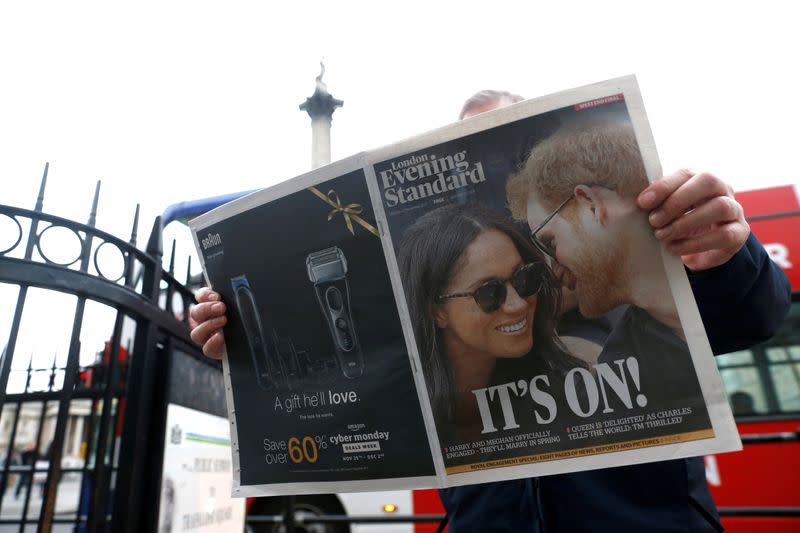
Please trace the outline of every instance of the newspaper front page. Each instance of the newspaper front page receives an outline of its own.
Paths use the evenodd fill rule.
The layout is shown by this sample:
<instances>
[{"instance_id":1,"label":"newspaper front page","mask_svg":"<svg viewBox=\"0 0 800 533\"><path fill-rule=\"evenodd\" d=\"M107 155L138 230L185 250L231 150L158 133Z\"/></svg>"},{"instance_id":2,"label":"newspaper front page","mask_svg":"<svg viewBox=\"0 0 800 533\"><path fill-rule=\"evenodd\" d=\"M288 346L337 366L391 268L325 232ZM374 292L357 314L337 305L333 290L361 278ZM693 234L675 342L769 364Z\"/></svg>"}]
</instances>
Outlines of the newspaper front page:
<instances>
[{"instance_id":1,"label":"newspaper front page","mask_svg":"<svg viewBox=\"0 0 800 533\"><path fill-rule=\"evenodd\" d=\"M228 306L224 368L233 441L234 496L440 487L624 465L734 450L741 445L682 264L663 251L634 200L661 171L635 78L626 77L527 101L330 165L230 203L191 222L191 227L209 285L221 293Z\"/></svg>"}]
</instances>

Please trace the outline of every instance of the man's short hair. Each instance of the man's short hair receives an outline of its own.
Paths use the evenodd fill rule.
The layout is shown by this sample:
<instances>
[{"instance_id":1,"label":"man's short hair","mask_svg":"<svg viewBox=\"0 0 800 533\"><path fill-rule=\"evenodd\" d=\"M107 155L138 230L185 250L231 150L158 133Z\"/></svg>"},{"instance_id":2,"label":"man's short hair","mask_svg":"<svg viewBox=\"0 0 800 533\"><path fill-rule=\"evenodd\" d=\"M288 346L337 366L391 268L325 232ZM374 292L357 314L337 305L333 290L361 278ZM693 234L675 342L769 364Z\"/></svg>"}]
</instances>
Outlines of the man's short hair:
<instances>
[{"instance_id":1,"label":"man's short hair","mask_svg":"<svg viewBox=\"0 0 800 533\"><path fill-rule=\"evenodd\" d=\"M467 113L474 109L482 107L493 102L499 102L503 100L507 100L511 104L525 100L522 96L505 91L495 90L483 90L476 93L466 100L463 105L458 120L462 120Z\"/></svg>"},{"instance_id":2,"label":"man's short hair","mask_svg":"<svg viewBox=\"0 0 800 533\"><path fill-rule=\"evenodd\" d=\"M599 185L614 190L623 197L634 198L649 183L631 124L615 121L607 121L563 127L535 146L518 172L510 177L506 184L507 199L514 219L526 220L528 198L531 193L546 207L558 205L571 195L577 185Z\"/></svg>"}]
</instances>

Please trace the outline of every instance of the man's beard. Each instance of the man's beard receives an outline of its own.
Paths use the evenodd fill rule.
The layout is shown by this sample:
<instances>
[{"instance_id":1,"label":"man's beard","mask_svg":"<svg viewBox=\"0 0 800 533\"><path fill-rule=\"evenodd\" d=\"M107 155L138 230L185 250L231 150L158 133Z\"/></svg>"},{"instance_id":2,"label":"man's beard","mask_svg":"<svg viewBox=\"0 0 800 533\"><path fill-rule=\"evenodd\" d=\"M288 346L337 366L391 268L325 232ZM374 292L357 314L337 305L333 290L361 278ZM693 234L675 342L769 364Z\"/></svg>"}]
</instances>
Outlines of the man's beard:
<instances>
[{"instance_id":1,"label":"man's beard","mask_svg":"<svg viewBox=\"0 0 800 533\"><path fill-rule=\"evenodd\" d=\"M618 247L606 246L596 246L596 242L576 224L576 232L579 236L582 246L571 268L576 278L576 285L575 290L581 314L588 318L596 318L602 316L616 307L624 303L624 293L620 281L623 277L622 270L625 266L624 255Z\"/></svg>"}]
</instances>

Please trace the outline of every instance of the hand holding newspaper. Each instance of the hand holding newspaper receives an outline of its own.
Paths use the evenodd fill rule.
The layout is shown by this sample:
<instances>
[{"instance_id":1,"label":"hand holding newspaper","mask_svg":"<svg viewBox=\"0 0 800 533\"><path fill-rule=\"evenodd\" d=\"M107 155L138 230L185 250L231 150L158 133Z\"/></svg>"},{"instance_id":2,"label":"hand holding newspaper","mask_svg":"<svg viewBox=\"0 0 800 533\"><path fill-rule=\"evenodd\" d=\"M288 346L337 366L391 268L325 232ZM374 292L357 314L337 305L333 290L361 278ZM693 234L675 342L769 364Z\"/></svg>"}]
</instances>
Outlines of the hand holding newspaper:
<instances>
[{"instance_id":1,"label":"hand holding newspaper","mask_svg":"<svg viewBox=\"0 0 800 533\"><path fill-rule=\"evenodd\" d=\"M338 162L225 205L190 223L208 282L228 305L227 356L223 361L233 442L234 496L440 487L624 465L740 449L741 445L682 264L661 249L636 198L661 171L635 78L626 77L531 100Z\"/></svg>"}]
</instances>

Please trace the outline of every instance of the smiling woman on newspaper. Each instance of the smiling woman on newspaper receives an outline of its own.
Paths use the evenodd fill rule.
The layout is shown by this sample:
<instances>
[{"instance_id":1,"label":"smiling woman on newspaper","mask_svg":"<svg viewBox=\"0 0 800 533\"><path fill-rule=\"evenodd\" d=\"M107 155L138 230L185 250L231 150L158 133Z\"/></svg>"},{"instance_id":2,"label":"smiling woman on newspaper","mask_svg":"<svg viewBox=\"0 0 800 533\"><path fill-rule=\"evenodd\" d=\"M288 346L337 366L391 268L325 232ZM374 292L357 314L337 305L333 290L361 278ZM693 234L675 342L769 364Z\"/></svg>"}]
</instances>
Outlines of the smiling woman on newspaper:
<instances>
[{"instance_id":1,"label":"smiling woman on newspaper","mask_svg":"<svg viewBox=\"0 0 800 533\"><path fill-rule=\"evenodd\" d=\"M398 261L408 303L409 311L441 442L479 437L481 427L478 406L473 391L494 384L523 378L550 371L566 371L582 364L565 351L554 332L559 290L552 282L550 270L539 251L503 217L482 208L448 205L427 213L405 231L399 247Z\"/></svg>"}]
</instances>

